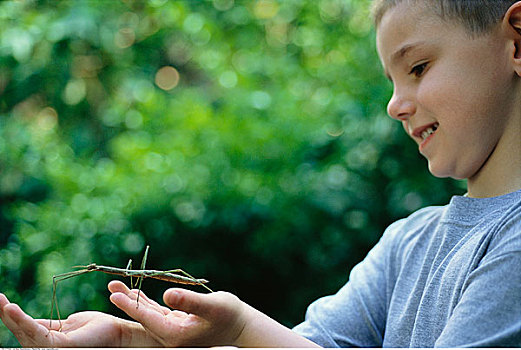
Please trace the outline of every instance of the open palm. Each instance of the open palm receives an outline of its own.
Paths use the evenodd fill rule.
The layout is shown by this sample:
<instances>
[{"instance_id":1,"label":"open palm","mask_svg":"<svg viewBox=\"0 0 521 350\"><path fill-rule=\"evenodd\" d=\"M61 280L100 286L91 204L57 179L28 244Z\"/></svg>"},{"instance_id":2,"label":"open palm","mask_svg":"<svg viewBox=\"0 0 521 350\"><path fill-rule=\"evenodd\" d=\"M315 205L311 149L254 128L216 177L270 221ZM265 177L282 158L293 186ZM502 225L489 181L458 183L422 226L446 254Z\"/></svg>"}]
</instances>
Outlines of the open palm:
<instances>
[{"instance_id":1,"label":"open palm","mask_svg":"<svg viewBox=\"0 0 521 350\"><path fill-rule=\"evenodd\" d=\"M0 293L0 316L5 325L10 329L23 347L101 347L156 346L160 345L149 336L140 324L115 317L104 313L90 311L77 313L72 315L61 323L61 329L58 321L53 321L50 326L49 320L39 319L34 319L25 313L18 305L10 303L4 295Z\"/></svg>"}]
</instances>

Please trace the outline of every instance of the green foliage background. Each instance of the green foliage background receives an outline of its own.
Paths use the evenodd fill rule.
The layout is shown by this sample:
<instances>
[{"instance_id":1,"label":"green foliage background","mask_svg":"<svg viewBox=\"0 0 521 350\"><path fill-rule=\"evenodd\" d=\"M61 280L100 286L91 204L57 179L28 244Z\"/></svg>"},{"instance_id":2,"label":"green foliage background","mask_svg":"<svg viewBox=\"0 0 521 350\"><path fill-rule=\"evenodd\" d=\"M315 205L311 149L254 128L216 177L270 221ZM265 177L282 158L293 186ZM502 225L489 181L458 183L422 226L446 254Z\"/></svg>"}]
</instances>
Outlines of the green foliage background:
<instances>
[{"instance_id":1,"label":"green foliage background","mask_svg":"<svg viewBox=\"0 0 521 350\"><path fill-rule=\"evenodd\" d=\"M90 262L124 267L130 257L138 265L146 243L151 246L147 267L158 269L182 268L194 275L210 279L212 289L230 291L290 327L303 320L306 306L316 298L334 292L346 281L351 267L362 259L389 223L424 205L445 203L453 192L462 193L464 184L433 178L398 123L385 116L385 106L392 90L383 77L376 53L368 1L360 0L231 0L195 1L44 0L0 2L0 290L34 317L48 317L51 295L52 276ZM106 284L111 277L94 273L60 283L58 297L63 315L90 308L122 315L109 304ZM144 291L159 300L168 283L146 280ZM18 344L4 327L0 327L0 345L10 347ZM162 76L171 86L160 88ZM173 76L159 70L168 66Z\"/></svg>"}]
</instances>

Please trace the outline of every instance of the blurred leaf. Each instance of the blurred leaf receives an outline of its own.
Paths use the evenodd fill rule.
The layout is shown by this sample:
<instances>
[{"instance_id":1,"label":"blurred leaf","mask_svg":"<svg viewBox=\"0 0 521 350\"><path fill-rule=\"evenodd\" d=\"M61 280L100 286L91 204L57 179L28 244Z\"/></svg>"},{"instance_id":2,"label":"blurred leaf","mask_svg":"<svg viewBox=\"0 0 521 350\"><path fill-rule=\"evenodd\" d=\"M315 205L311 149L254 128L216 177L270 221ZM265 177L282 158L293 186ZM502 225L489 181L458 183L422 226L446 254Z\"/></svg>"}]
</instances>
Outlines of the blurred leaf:
<instances>
[{"instance_id":1,"label":"blurred leaf","mask_svg":"<svg viewBox=\"0 0 521 350\"><path fill-rule=\"evenodd\" d=\"M48 317L52 275L71 270L72 266L93 262L122 267L131 258L138 262L145 243L151 246L147 267L162 269L180 268L210 280L212 288L235 292L244 300L291 327L302 320L306 305L319 296L334 292L346 281L350 268L362 259L389 223L424 205L445 203L452 192L463 192L462 183L431 178L423 161L398 124L383 116L390 89L378 64L367 0L278 1L274 0L244 1L225 0L201 1L13 1L0 1L0 284L4 293L36 317ZM64 315L86 308L120 314L107 302L106 276L81 276L59 286L60 307ZM158 300L168 284L147 281L143 288ZM5 328L0 328L1 346L19 345Z\"/></svg>"}]
</instances>

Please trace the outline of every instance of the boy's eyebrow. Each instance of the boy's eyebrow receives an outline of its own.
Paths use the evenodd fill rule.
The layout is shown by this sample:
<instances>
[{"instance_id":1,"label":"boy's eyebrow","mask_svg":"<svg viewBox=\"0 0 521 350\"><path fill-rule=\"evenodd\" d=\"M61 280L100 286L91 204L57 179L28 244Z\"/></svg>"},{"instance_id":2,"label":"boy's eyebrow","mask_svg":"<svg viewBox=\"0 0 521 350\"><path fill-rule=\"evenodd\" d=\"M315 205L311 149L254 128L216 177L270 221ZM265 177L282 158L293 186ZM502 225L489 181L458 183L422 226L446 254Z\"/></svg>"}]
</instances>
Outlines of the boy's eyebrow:
<instances>
[{"instance_id":1,"label":"boy's eyebrow","mask_svg":"<svg viewBox=\"0 0 521 350\"><path fill-rule=\"evenodd\" d=\"M404 46L391 55L391 62L394 62L402 58L407 55L410 51L423 44L425 43L421 40L420 42L416 42L404 45Z\"/></svg>"}]
</instances>

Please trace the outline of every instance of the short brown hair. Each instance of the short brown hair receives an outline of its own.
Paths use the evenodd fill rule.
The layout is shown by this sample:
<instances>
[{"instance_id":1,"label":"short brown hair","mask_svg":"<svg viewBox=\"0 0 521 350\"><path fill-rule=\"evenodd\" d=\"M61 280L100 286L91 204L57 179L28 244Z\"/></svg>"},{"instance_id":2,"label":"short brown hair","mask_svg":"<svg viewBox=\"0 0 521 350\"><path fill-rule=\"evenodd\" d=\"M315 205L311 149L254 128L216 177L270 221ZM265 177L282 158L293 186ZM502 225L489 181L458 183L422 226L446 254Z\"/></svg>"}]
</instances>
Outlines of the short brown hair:
<instances>
[{"instance_id":1,"label":"short brown hair","mask_svg":"<svg viewBox=\"0 0 521 350\"><path fill-rule=\"evenodd\" d=\"M423 0L428 7L433 9L442 19L454 20L462 24L473 34L478 34L483 33L491 29L502 19L508 9L517 0ZM402 2L407 1L411 3L419 2L422 0L374 0L373 5L373 18L377 27L383 16L388 10Z\"/></svg>"}]
</instances>

